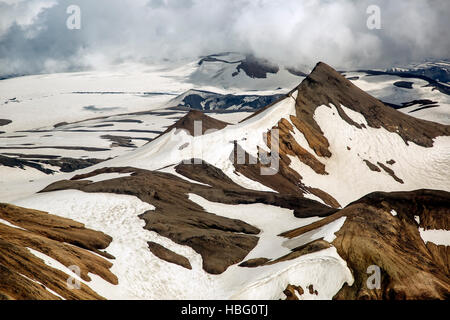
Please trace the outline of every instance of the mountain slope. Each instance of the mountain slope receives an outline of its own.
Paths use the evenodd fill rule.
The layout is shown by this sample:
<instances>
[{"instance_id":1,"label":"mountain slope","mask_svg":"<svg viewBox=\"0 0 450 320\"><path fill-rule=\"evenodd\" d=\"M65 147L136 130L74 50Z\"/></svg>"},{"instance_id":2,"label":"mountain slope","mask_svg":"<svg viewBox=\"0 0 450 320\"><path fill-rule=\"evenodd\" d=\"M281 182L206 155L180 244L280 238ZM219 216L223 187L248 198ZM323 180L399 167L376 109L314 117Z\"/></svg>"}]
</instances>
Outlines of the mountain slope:
<instances>
[{"instance_id":1,"label":"mountain slope","mask_svg":"<svg viewBox=\"0 0 450 320\"><path fill-rule=\"evenodd\" d=\"M109 254L99 250L108 247L112 238L100 232L85 228L83 224L47 213L6 204L0 204L0 299L86 299L104 299L84 283L92 280L89 274L95 274L111 284L117 284L117 277L109 270L113 264L102 257L113 259L114 257ZM72 290L67 286L69 282L71 273L69 267L76 265L80 271L80 289ZM64 267L58 267L58 263Z\"/></svg>"},{"instance_id":2,"label":"mountain slope","mask_svg":"<svg viewBox=\"0 0 450 320\"><path fill-rule=\"evenodd\" d=\"M104 288L98 293L108 298L120 296L144 298L206 298L281 299L292 288L304 299L359 298L431 298L446 299L449 291L447 243L434 236L439 228L447 238L450 182L450 127L413 118L392 109L362 91L329 66L321 62L306 79L286 96L237 124L224 123L196 111L190 112L158 137L134 151L71 174L47 186L39 194L14 202L19 205L45 210L86 223L109 234L113 239L109 251L117 258L112 268L119 281L118 286ZM369 265L378 265L383 271L381 290L368 292L364 286ZM202 121L202 135L194 135L195 121ZM414 284L410 277L420 274L421 284ZM424 188L442 190L410 191ZM418 225L414 216L421 218Z\"/></svg>"},{"instance_id":3,"label":"mountain slope","mask_svg":"<svg viewBox=\"0 0 450 320\"><path fill-rule=\"evenodd\" d=\"M433 145L432 141L435 137L445 135L450 135L450 127L414 118L398 112L386 106L378 100L372 97L357 87L350 81L324 63L318 63L312 72L301 84L298 88L297 102L296 107L297 116L303 119L316 130L320 130L313 118L315 110L318 106L333 104L336 108L342 119L358 128L364 127L360 124L355 122L342 110L341 105L350 109L363 115L368 125L374 128L384 128L390 132L397 132L407 144L410 141L422 146L429 147Z\"/></svg>"},{"instance_id":4,"label":"mountain slope","mask_svg":"<svg viewBox=\"0 0 450 320\"><path fill-rule=\"evenodd\" d=\"M412 192L372 193L351 204L344 209L333 215L313 224L283 233L282 236L288 238L287 244L294 243L299 244L305 234L333 221L345 217L345 222L332 242L341 257L346 260L355 277L355 283L351 286L345 285L335 297L337 299L448 299L450 295L450 275L448 265L450 257L447 246L430 242L423 234L423 230L430 232L437 230L448 230L450 219L450 194L446 192L427 190L419 190ZM382 270L380 277L380 287L372 291L366 284L371 273L367 267L376 265Z\"/></svg>"}]
</instances>

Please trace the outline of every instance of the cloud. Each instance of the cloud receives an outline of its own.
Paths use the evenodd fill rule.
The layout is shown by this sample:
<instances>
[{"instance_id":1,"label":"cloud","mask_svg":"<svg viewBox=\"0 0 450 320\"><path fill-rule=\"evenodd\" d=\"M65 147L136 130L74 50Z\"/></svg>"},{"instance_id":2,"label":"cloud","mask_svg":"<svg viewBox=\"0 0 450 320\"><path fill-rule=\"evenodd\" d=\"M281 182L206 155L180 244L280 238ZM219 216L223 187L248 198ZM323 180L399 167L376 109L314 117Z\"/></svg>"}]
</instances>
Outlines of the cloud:
<instances>
[{"instance_id":1,"label":"cloud","mask_svg":"<svg viewBox=\"0 0 450 320\"><path fill-rule=\"evenodd\" d=\"M290 66L313 65L320 60L341 68L380 67L433 58L450 58L450 39L446 33L450 28L450 6L447 0L334 0L122 0L0 0L0 75L78 70L127 60L140 61L157 61L163 59L193 58L202 55L226 51L251 53L274 62ZM66 10L69 5L78 5L81 9L81 30L69 30L66 26L67 15ZM379 6L381 11L381 30L368 30L366 23L369 16L366 12L367 7L373 4Z\"/></svg>"}]
</instances>

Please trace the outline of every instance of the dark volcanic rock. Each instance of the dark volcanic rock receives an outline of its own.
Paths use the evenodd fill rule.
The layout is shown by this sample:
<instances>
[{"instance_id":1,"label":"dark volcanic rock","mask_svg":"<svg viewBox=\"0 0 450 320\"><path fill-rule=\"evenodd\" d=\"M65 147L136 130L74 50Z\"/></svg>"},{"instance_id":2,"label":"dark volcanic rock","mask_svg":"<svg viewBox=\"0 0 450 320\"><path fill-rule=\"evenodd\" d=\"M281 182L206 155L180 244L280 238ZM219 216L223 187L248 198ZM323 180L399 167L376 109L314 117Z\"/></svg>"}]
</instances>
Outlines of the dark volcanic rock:
<instances>
[{"instance_id":1,"label":"dark volcanic rock","mask_svg":"<svg viewBox=\"0 0 450 320\"><path fill-rule=\"evenodd\" d=\"M35 155L31 155L13 154L15 157L0 155L0 165L6 166L14 168L18 168L25 169L25 167L28 167L36 169L46 174L52 174L57 171L50 169L44 167L43 164L47 164L55 167L59 167L61 172L71 172L88 167L106 160L107 159L79 159L63 157L61 158L57 156Z\"/></svg>"},{"instance_id":2,"label":"dark volcanic rock","mask_svg":"<svg viewBox=\"0 0 450 320\"><path fill-rule=\"evenodd\" d=\"M183 267L187 269L192 269L192 267L188 259L187 258L172 251L168 249L161 245L154 242L148 242L148 245L150 250L153 254L159 258L168 262L176 264Z\"/></svg>"},{"instance_id":3,"label":"dark volcanic rock","mask_svg":"<svg viewBox=\"0 0 450 320\"><path fill-rule=\"evenodd\" d=\"M242 69L249 77L254 78L266 78L268 73L276 74L279 70L279 67L271 63L267 60L263 59L259 59L252 55L248 55L245 60L242 61L237 67L237 72L240 72Z\"/></svg>"},{"instance_id":4,"label":"dark volcanic rock","mask_svg":"<svg viewBox=\"0 0 450 320\"><path fill-rule=\"evenodd\" d=\"M70 150L79 150L91 152L109 151L111 149L93 147L73 146L29 146L33 144L24 144L24 146L4 147L0 147L0 149L6 150L31 149L51 149Z\"/></svg>"},{"instance_id":5,"label":"dark volcanic rock","mask_svg":"<svg viewBox=\"0 0 450 320\"><path fill-rule=\"evenodd\" d=\"M201 255L203 259L203 267L207 272L215 274L222 273L231 265L242 261L257 244L259 229L240 220L230 219L207 212L201 207L187 197L187 193L194 193L211 201L230 204L264 203L293 209L296 216L302 217L319 216L326 216L336 212L336 209L330 208L315 201L303 198L298 195L286 195L269 192L262 192L245 189L237 185L220 170L204 162L200 164L181 164L176 167L177 172L189 178L211 186L193 183L168 173L126 167L120 168L103 168L84 175L76 176L69 181L59 181L48 186L42 192L70 189L76 189L86 192L102 192L133 195L145 202L155 205L155 209L139 216L146 222L145 228L156 232L170 239L179 244L188 245ZM92 183L86 179L99 174L112 172L125 173L132 173L131 176L124 177Z\"/></svg>"},{"instance_id":6,"label":"dark volcanic rock","mask_svg":"<svg viewBox=\"0 0 450 320\"><path fill-rule=\"evenodd\" d=\"M189 91L176 98L181 101L175 107L209 111L214 110L222 111L231 110L235 111L240 110L256 110L264 107L281 98L284 94L264 95L241 95L227 94L225 95L207 91L195 90L189 90Z\"/></svg>"},{"instance_id":7,"label":"dark volcanic rock","mask_svg":"<svg viewBox=\"0 0 450 320\"><path fill-rule=\"evenodd\" d=\"M308 243L302 246L293 249L291 253L288 254L274 260L267 262L266 265L268 265L275 264L280 262L292 260L297 258L301 256L327 249L331 247L331 244L326 241L320 239Z\"/></svg>"},{"instance_id":8,"label":"dark volcanic rock","mask_svg":"<svg viewBox=\"0 0 450 320\"><path fill-rule=\"evenodd\" d=\"M0 119L0 126L4 126L9 124L12 123L12 120L4 119Z\"/></svg>"},{"instance_id":9,"label":"dark volcanic rock","mask_svg":"<svg viewBox=\"0 0 450 320\"><path fill-rule=\"evenodd\" d=\"M404 184L404 181L395 175L394 171L385 165L379 162L376 163L387 173L396 181L399 183Z\"/></svg>"},{"instance_id":10,"label":"dark volcanic rock","mask_svg":"<svg viewBox=\"0 0 450 320\"><path fill-rule=\"evenodd\" d=\"M195 122L201 122L201 134L205 134L205 131L213 129L218 129L216 130L222 129L230 124L213 118L206 115L203 112L195 110L191 110L188 114L169 127L166 131L161 134L162 135L166 133L171 131L173 128L185 130L189 132L194 137Z\"/></svg>"},{"instance_id":11,"label":"dark volcanic rock","mask_svg":"<svg viewBox=\"0 0 450 320\"><path fill-rule=\"evenodd\" d=\"M0 155L0 165L9 167L14 168L26 169L25 168L25 167L29 167L34 168L46 174L52 174L56 171L49 169L45 168L40 164L38 163L16 158L3 156L4 155Z\"/></svg>"},{"instance_id":12,"label":"dark volcanic rock","mask_svg":"<svg viewBox=\"0 0 450 320\"><path fill-rule=\"evenodd\" d=\"M106 135L102 135L101 138L104 139L110 140L112 142L110 146L111 148L116 147L136 148L136 146L132 141L131 137L122 136Z\"/></svg>"},{"instance_id":13,"label":"dark volcanic rock","mask_svg":"<svg viewBox=\"0 0 450 320\"><path fill-rule=\"evenodd\" d=\"M369 168L371 171L380 172L381 172L381 169L376 165L367 160L363 160Z\"/></svg>"},{"instance_id":14,"label":"dark volcanic rock","mask_svg":"<svg viewBox=\"0 0 450 320\"><path fill-rule=\"evenodd\" d=\"M411 89L413 88L413 82L403 81L398 81L394 83L394 86L402 88Z\"/></svg>"},{"instance_id":15,"label":"dark volcanic rock","mask_svg":"<svg viewBox=\"0 0 450 320\"><path fill-rule=\"evenodd\" d=\"M134 195L143 201L154 205L156 209L140 216L146 223L145 228L158 233L180 244L189 246L202 255L204 270L214 274L222 273L230 265L241 261L258 242L258 238L254 235L258 234L260 230L240 220L230 219L206 212L203 208L188 199L187 193L210 189L204 186L192 184L185 180L167 173L155 172L132 168L105 168L86 175L74 177L72 181L60 181L49 186L42 192L69 189L77 189L87 192L101 192ZM87 179L91 176L109 172L118 172L122 173L133 172L132 176L92 183L77 180L83 178Z\"/></svg>"},{"instance_id":16,"label":"dark volcanic rock","mask_svg":"<svg viewBox=\"0 0 450 320\"><path fill-rule=\"evenodd\" d=\"M264 265L268 262L270 261L270 259L264 258L256 258L254 259L250 259L239 264L240 267L254 268L257 267Z\"/></svg>"},{"instance_id":17,"label":"dark volcanic rock","mask_svg":"<svg viewBox=\"0 0 450 320\"><path fill-rule=\"evenodd\" d=\"M56 123L54 126L54 128L58 128L69 124L68 122L58 122L60 123Z\"/></svg>"},{"instance_id":18,"label":"dark volcanic rock","mask_svg":"<svg viewBox=\"0 0 450 320\"><path fill-rule=\"evenodd\" d=\"M388 163L386 164L392 165L396 163L397 162L393 159L390 160L385 162Z\"/></svg>"}]
</instances>

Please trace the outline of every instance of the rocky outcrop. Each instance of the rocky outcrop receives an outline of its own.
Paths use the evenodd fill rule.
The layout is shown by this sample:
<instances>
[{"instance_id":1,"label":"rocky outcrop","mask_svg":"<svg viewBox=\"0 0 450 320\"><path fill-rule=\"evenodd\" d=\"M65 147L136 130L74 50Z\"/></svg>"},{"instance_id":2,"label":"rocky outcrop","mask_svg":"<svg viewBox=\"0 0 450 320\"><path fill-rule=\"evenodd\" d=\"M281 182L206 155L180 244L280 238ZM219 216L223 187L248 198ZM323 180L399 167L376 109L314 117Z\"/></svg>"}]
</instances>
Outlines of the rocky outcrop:
<instances>
[{"instance_id":1,"label":"rocky outcrop","mask_svg":"<svg viewBox=\"0 0 450 320\"><path fill-rule=\"evenodd\" d=\"M419 232L419 228L449 230L450 214L450 193L431 190L420 190L411 192L372 193L349 205L335 214L307 226L286 232L282 236L292 238L325 225L345 215L346 219L341 229L335 233L336 238L331 244L335 246L340 256L346 261L354 276L355 281L352 286L345 285L336 295L334 299L448 299L450 295L450 275L448 271L449 252L447 247L424 242ZM373 289L366 284L372 274L367 270L371 266L376 266L380 268L380 287ZM419 225L416 220L416 215L421 220ZM391 214L391 210L395 210L396 215Z\"/></svg>"},{"instance_id":2,"label":"rocky outcrop","mask_svg":"<svg viewBox=\"0 0 450 320\"><path fill-rule=\"evenodd\" d=\"M327 186L327 177L337 184L343 181L342 188L349 187L356 176L344 176L340 181L333 161L345 152L348 156L351 149L358 156L357 164L373 176L375 172L385 172L398 182L398 187L404 181L392 170L402 164L401 157L395 167L390 153L387 158L378 159L372 154L363 157L355 145L344 142L341 148L332 148L314 117L317 107L334 105L340 117L349 124L348 128L356 131L379 127L399 135L407 145L412 142L424 147L432 147L434 137L450 134L449 127L412 118L393 110L356 87L339 73L320 62L311 74L293 91L282 99L290 99L291 104L282 105L283 115L271 120L270 125L279 130L279 170L272 175L261 175L263 147L259 145L254 159L236 140L232 153L220 159L227 163L225 170L234 165L235 173L270 188L275 192L265 192L246 189L236 183L220 169L200 160L191 164L181 163L179 157L176 163L164 163L165 168L173 167L178 175L129 167L107 167L50 184L42 192L73 189L94 193L110 193L134 196L156 208L139 215L145 222L145 228L171 240L180 245L189 246L202 257L203 269L210 274L221 274L232 265L248 268L265 268L278 263L282 266L299 257L330 248L346 262L354 277L353 285L344 285L334 299L449 299L450 291L448 247L423 240L420 228L449 230L449 192L425 190L406 192L372 193L340 209L340 203L329 194L336 185ZM255 259L244 260L257 245L262 229L243 221L213 214L192 199L193 194L210 201L229 205L262 203L292 210L295 218L322 217L319 221L282 233L281 237L292 239L309 233L310 238L289 241L291 251L286 254L285 247L279 256L270 253L271 260L262 255ZM209 117L197 111L192 111L165 131L184 130L194 136L194 121L201 121L203 134L210 129L224 129L228 124ZM156 243L148 242L149 249L156 257L189 269L193 268L188 259ZM306 291L292 284L284 292L288 298L299 298L302 294L319 296L319 286L311 280L302 284ZM343 217L340 229L331 236L316 236L318 229ZM93 182L88 179L104 173L129 173L118 178ZM380 283L376 288L369 287L370 275L367 271L373 267L380 272ZM302 174L313 184L315 176L327 190L323 190L305 184ZM358 122L352 118L349 109L361 114L366 121ZM268 147L272 141L271 128L264 127ZM188 143L181 144L172 150L159 149L167 152L176 152L188 147ZM306 143L300 143L297 130L305 137ZM321 202L305 198L307 196L320 198ZM244 155L245 161L237 161L239 155ZM93 244L85 249L98 250ZM346 159L342 156L341 163L346 167ZM382 152L385 145L381 143L379 148Z\"/></svg>"},{"instance_id":3,"label":"rocky outcrop","mask_svg":"<svg viewBox=\"0 0 450 320\"><path fill-rule=\"evenodd\" d=\"M140 216L145 222L145 228L168 238L179 244L190 246L203 257L203 269L214 274L222 273L230 265L241 261L258 242L256 235L260 230L242 221L230 219L207 212L201 207L189 199L187 193L202 190L204 194L209 187L193 184L183 179L167 173L131 168L108 168L95 171L87 175L74 177L74 180L57 182L42 191L50 191L68 189L76 189L88 192L102 192L133 195L144 201L153 205L155 209ZM87 181L78 179L85 178L108 172L133 172L132 176L91 183Z\"/></svg>"},{"instance_id":4,"label":"rocky outcrop","mask_svg":"<svg viewBox=\"0 0 450 320\"><path fill-rule=\"evenodd\" d=\"M59 167L61 172L71 172L88 167L106 160L104 159L97 159L93 158L89 159L78 159L65 157L36 155L17 154L13 154L13 156L0 155L0 166L5 166L15 168L26 169L27 167L36 169L46 174L54 174L56 171L45 166L48 165L55 167Z\"/></svg>"},{"instance_id":5,"label":"rocky outcrop","mask_svg":"<svg viewBox=\"0 0 450 320\"><path fill-rule=\"evenodd\" d=\"M177 129L186 130L190 135L194 136L194 134L200 135L201 134L205 134L206 131L215 129L216 130L222 129L230 124L213 118L206 115L202 112L197 110L189 110L188 114L169 127L166 131L161 134L162 135L170 131L175 128ZM201 122L201 133L199 132L195 133L195 122Z\"/></svg>"},{"instance_id":6,"label":"rocky outcrop","mask_svg":"<svg viewBox=\"0 0 450 320\"><path fill-rule=\"evenodd\" d=\"M244 60L240 62L240 63L236 68L237 72L232 74L235 76L239 73L241 69L251 78L258 78L262 79L266 78L268 73L274 74L279 71L279 67L273 64L265 59L257 58L252 55L247 55Z\"/></svg>"},{"instance_id":7,"label":"rocky outcrop","mask_svg":"<svg viewBox=\"0 0 450 320\"><path fill-rule=\"evenodd\" d=\"M255 159L251 161L251 155L244 151L236 141L235 147L230 157L237 172L252 180L256 181L278 192L284 196L292 197L296 199L303 198L305 193L310 193L322 199L324 203L333 208L341 207L338 201L325 191L307 186L303 184L301 175L289 166L291 161L287 153L302 154L314 164L319 168L323 168L320 164L307 155L311 155L299 147L294 151L289 151L294 143L291 135L290 139L280 138L280 145L282 144L286 147L280 147L279 154L279 167L277 172L272 175L261 175L261 170L264 165L259 161ZM305 217L305 211L300 215L298 211L294 211L297 217ZM237 161L239 155L243 155L244 161ZM268 134L268 141L271 141L270 134ZM317 215L322 216L319 211ZM292 143L288 140L291 139Z\"/></svg>"},{"instance_id":8,"label":"rocky outcrop","mask_svg":"<svg viewBox=\"0 0 450 320\"><path fill-rule=\"evenodd\" d=\"M304 293L304 291L302 287L289 284L283 292L285 294L286 298L285 300L299 300L299 296L302 296Z\"/></svg>"},{"instance_id":9,"label":"rocky outcrop","mask_svg":"<svg viewBox=\"0 0 450 320\"><path fill-rule=\"evenodd\" d=\"M395 110L385 105L356 86L350 81L325 63L320 62L298 87L296 106L297 119L302 123L298 128L305 136L309 144L315 151L318 156L331 156L326 147L327 143L319 126L313 117L317 106L334 104L343 120L358 128L362 128L361 124L356 123L341 109L342 105L362 114L371 128L384 128L389 131L399 134L406 143L412 142L425 147L433 147L433 139L438 136L450 135L450 126L443 125L411 117ZM324 142L317 144L317 138Z\"/></svg>"},{"instance_id":10,"label":"rocky outcrop","mask_svg":"<svg viewBox=\"0 0 450 320\"><path fill-rule=\"evenodd\" d=\"M331 244L321 239L319 240L315 240L308 243L299 247L295 248L289 253L276 259L270 260L272 259L262 258L250 259L238 265L241 267L246 267L250 268L259 267L265 265L272 265L278 263L295 259L308 254L323 250L331 247Z\"/></svg>"},{"instance_id":11,"label":"rocky outcrop","mask_svg":"<svg viewBox=\"0 0 450 320\"><path fill-rule=\"evenodd\" d=\"M202 161L202 164L179 164L176 168L177 172L189 178L207 185L193 183L168 173L127 167L117 168L103 168L87 174L74 176L71 180L65 180L54 183L45 188L42 192L71 189L76 189L86 192L102 192L133 195L145 202L154 205L156 209L145 213L140 216L146 223L145 228L166 237L179 244L190 246L203 257L203 267L208 273L216 274L224 272L230 265L241 262L256 245L258 240L259 229L240 220L230 219L207 212L201 207L189 199L188 193L196 194L211 201L230 204L264 203L293 209L296 217L327 216L337 211L315 201L290 194L281 194L249 190L237 185L220 170ZM131 176L124 177L92 183L89 178L100 174L101 173L131 173Z\"/></svg>"},{"instance_id":12,"label":"rocky outcrop","mask_svg":"<svg viewBox=\"0 0 450 320\"><path fill-rule=\"evenodd\" d=\"M401 184L404 184L404 181L398 177L396 175L394 171L382 163L378 162L377 163L379 167L380 167L387 173L396 181Z\"/></svg>"},{"instance_id":13,"label":"rocky outcrop","mask_svg":"<svg viewBox=\"0 0 450 320\"><path fill-rule=\"evenodd\" d=\"M6 119L0 119L0 126L5 126L13 122L11 121L13 120Z\"/></svg>"},{"instance_id":14,"label":"rocky outcrop","mask_svg":"<svg viewBox=\"0 0 450 320\"><path fill-rule=\"evenodd\" d=\"M103 250L108 247L112 238L100 232L85 228L83 224L36 210L27 209L7 204L0 204L0 299L73 299L104 299L85 284L81 283L80 289L70 289L67 284L71 276L49 265L30 250L34 250L55 260L67 267L76 266L80 269L80 277L87 282L91 280L88 273L95 274L113 284L117 284L119 279L109 270L113 263L101 257L115 258ZM2 220L8 222L3 224Z\"/></svg>"},{"instance_id":15,"label":"rocky outcrop","mask_svg":"<svg viewBox=\"0 0 450 320\"><path fill-rule=\"evenodd\" d=\"M148 244L150 250L153 254L159 258L168 262L176 264L183 267L187 269L192 269L192 267L188 259L187 258L172 251L157 243L149 241Z\"/></svg>"}]
</instances>

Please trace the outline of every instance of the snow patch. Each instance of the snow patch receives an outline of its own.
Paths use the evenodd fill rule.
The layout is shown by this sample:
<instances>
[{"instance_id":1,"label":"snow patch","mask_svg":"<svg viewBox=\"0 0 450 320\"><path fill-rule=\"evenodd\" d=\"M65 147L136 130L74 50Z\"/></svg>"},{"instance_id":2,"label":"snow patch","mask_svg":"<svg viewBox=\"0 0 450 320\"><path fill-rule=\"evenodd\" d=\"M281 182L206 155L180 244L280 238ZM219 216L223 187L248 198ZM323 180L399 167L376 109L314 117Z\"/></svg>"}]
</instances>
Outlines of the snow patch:
<instances>
[{"instance_id":1,"label":"snow patch","mask_svg":"<svg viewBox=\"0 0 450 320\"><path fill-rule=\"evenodd\" d=\"M347 217L344 216L329 223L321 227L307 232L297 237L284 241L283 246L292 250L299 247L316 240L322 239L326 241L331 243L336 238L335 233L339 231L343 225Z\"/></svg>"},{"instance_id":2,"label":"snow patch","mask_svg":"<svg viewBox=\"0 0 450 320\"><path fill-rule=\"evenodd\" d=\"M325 164L325 168L329 175L318 175L308 166L303 163L296 157L290 156L290 167L301 175L303 184L320 189L330 194L343 206L362 197L367 194L376 191L405 191L428 188L450 191L450 137L437 137L434 141L434 146L430 148L422 147L410 142L407 146L403 139L396 133L390 132L383 128L374 128L367 126L361 129L349 124L340 117L335 106L323 106L318 107L315 112L314 118L330 143L329 149L332 154L331 158L320 158L321 162ZM363 160L368 160L373 163L385 163L393 158L397 162L391 166L396 175L403 180L403 184L398 183L386 171L374 172L369 169ZM344 111L357 123L366 123L362 115L345 107L341 106ZM296 139L302 147L307 148L307 144L300 135L296 135Z\"/></svg>"},{"instance_id":3,"label":"snow patch","mask_svg":"<svg viewBox=\"0 0 450 320\"><path fill-rule=\"evenodd\" d=\"M421 237L425 243L430 242L435 243L433 244L439 245L450 246L450 230L437 229L433 229L425 230L423 228L419 228L419 230Z\"/></svg>"},{"instance_id":4,"label":"snow patch","mask_svg":"<svg viewBox=\"0 0 450 320\"><path fill-rule=\"evenodd\" d=\"M26 232L26 229L20 227L13 224L8 221L1 219L0 218L0 223L7 225L7 226L22 230L25 230Z\"/></svg>"},{"instance_id":5,"label":"snow patch","mask_svg":"<svg viewBox=\"0 0 450 320\"><path fill-rule=\"evenodd\" d=\"M282 246L282 244L285 238L277 236L287 230L307 225L322 219L318 217L304 218L300 219L295 217L292 210L286 209L280 207L258 203L254 204L229 205L220 203L212 202L195 194L190 193L188 198L192 201L203 207L206 211L232 219L238 219L243 221L258 228L263 231L259 235L260 238L257 245L247 256L245 260L264 257L271 259L280 257L291 252L290 250Z\"/></svg>"}]
</instances>

